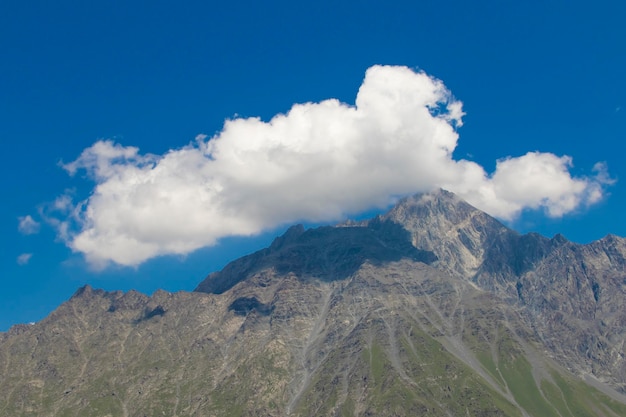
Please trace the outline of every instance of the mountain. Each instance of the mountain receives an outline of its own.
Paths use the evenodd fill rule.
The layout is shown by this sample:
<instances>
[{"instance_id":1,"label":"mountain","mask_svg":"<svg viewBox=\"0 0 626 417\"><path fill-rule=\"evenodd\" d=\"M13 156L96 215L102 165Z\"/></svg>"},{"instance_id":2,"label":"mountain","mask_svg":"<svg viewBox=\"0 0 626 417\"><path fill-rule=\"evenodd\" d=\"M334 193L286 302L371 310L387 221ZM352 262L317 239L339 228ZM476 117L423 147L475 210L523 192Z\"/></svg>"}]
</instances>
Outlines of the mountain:
<instances>
[{"instance_id":1,"label":"mountain","mask_svg":"<svg viewBox=\"0 0 626 417\"><path fill-rule=\"evenodd\" d=\"M193 293L156 291L151 297L135 292L106 292L85 286L44 320L33 325L19 325L0 335L0 416L371 416L378 415L481 416L626 416L625 346L626 309L624 305L626 241L613 235L587 245L575 244L558 235L551 239L535 234L521 235L451 194L442 190L403 199L387 213L370 220L308 230L294 225L267 248L234 261L206 277Z\"/></svg>"},{"instance_id":2,"label":"mountain","mask_svg":"<svg viewBox=\"0 0 626 417\"><path fill-rule=\"evenodd\" d=\"M380 219L401 225L410 232L414 246L434 253L440 261L438 268L466 280L516 306L536 335L554 356L578 374L595 376L624 392L626 388L626 304L626 239L611 235L585 246L567 241L561 234L549 239L534 233L522 235L507 228L491 217L460 200L452 194L442 190L436 193L403 200Z\"/></svg>"}]
</instances>

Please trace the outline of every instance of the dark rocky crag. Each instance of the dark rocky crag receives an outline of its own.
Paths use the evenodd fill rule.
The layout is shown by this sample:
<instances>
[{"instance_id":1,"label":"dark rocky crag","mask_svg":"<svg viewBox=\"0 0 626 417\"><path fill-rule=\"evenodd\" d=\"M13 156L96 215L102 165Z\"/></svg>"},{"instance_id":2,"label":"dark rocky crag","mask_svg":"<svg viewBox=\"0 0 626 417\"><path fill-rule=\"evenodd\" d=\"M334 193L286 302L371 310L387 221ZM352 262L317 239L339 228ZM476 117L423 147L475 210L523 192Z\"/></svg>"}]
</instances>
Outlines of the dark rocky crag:
<instances>
[{"instance_id":1,"label":"dark rocky crag","mask_svg":"<svg viewBox=\"0 0 626 417\"><path fill-rule=\"evenodd\" d=\"M150 297L136 292L106 292L85 286L41 323L16 326L0 337L0 416L197 416L218 415L299 416L438 415L510 416L626 416L624 342L626 335L625 274L626 241L613 235L588 245L577 245L558 235L551 239L534 234L520 235L444 190L403 199L387 213L372 220L309 230L295 225L268 248L239 259L206 278L193 293L158 291Z\"/></svg>"}]
</instances>

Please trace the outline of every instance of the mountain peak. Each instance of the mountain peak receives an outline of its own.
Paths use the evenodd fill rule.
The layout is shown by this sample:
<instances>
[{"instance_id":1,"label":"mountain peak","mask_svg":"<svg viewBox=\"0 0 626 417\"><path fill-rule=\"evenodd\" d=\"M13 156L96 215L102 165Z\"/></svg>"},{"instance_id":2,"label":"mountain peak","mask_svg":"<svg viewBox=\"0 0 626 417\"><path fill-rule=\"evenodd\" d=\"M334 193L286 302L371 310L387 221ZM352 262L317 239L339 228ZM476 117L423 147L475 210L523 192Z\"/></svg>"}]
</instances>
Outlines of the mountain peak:
<instances>
[{"instance_id":1,"label":"mountain peak","mask_svg":"<svg viewBox=\"0 0 626 417\"><path fill-rule=\"evenodd\" d=\"M402 222L402 220L410 220L409 222L419 219L423 222L433 217L438 217L443 218L452 224L458 225L472 216L478 216L489 218L491 222L497 223L501 227L505 227L493 218L480 210L474 207L453 193L443 189L439 189L431 192L421 193L402 198L383 218L394 218L398 222Z\"/></svg>"},{"instance_id":2,"label":"mountain peak","mask_svg":"<svg viewBox=\"0 0 626 417\"><path fill-rule=\"evenodd\" d=\"M203 292L220 293L227 290L255 272L270 265L275 268L298 273L305 272L320 278L330 274L336 277L346 277L365 261L376 262L395 260L405 257L427 263L436 262L438 269L467 280L474 280L483 271L482 279L486 282L492 278L492 272L504 267L508 275L520 273L525 267L524 262L517 262L514 269L507 266L516 259L516 248L520 245L528 246L530 242L548 240L540 236L520 240L520 235L506 227L494 218L472 206L453 193L442 189L403 198L386 213L364 221L347 221L335 227L323 227L306 230L303 225L295 225L273 241L270 247L244 257L226 266L223 271L210 274L195 290ZM485 262L493 248L504 255ZM541 255L544 251L531 249L526 251ZM329 259L334 261L333 265L329 265ZM342 254L337 260L335 254Z\"/></svg>"},{"instance_id":3,"label":"mountain peak","mask_svg":"<svg viewBox=\"0 0 626 417\"><path fill-rule=\"evenodd\" d=\"M389 212L383 215L381 219L399 224L411 234L412 244L420 249L434 252L440 261L440 266L445 270L458 276L471 277L477 273L484 260L487 243L493 236L516 233L506 227L494 218L470 205L453 193L440 189L432 192L419 194L401 199Z\"/></svg>"}]
</instances>

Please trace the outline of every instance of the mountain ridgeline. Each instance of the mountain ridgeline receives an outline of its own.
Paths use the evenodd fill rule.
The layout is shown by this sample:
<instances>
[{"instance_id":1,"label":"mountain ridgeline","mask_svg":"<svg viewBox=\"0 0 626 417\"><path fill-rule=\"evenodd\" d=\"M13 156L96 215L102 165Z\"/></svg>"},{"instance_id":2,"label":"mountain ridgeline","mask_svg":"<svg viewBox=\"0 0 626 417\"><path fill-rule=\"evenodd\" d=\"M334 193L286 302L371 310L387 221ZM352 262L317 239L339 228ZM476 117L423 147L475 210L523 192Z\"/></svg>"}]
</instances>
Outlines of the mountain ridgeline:
<instances>
[{"instance_id":1,"label":"mountain ridgeline","mask_svg":"<svg viewBox=\"0 0 626 417\"><path fill-rule=\"evenodd\" d=\"M86 286L44 320L33 325L18 325L0 336L0 415L15 416L489 416L626 416L626 240L612 235L586 245L575 244L558 235L551 239L535 234L520 235L450 193L442 190L403 199L387 213L370 220L306 230L295 225L267 248L229 263L222 271L211 273L192 293L156 291L151 297L135 292L107 292Z\"/></svg>"}]
</instances>

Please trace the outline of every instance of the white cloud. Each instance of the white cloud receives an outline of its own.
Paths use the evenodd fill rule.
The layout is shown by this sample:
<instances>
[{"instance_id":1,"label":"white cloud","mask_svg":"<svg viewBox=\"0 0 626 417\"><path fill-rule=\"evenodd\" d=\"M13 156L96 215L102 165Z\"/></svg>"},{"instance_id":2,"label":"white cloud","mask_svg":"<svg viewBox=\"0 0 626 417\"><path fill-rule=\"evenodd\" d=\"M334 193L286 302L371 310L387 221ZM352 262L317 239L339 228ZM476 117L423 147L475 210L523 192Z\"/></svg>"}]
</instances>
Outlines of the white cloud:
<instances>
[{"instance_id":1,"label":"white cloud","mask_svg":"<svg viewBox=\"0 0 626 417\"><path fill-rule=\"evenodd\" d=\"M36 221L29 215L26 216L18 217L18 228L19 232L26 235L35 234L39 232L40 228L40 224Z\"/></svg>"},{"instance_id":2,"label":"white cloud","mask_svg":"<svg viewBox=\"0 0 626 417\"><path fill-rule=\"evenodd\" d=\"M30 260L33 254L31 253L23 253L17 257L17 263L20 265L26 265Z\"/></svg>"},{"instance_id":3,"label":"white cloud","mask_svg":"<svg viewBox=\"0 0 626 417\"><path fill-rule=\"evenodd\" d=\"M579 208L599 201L604 193L603 186L614 182L608 175L605 165L600 163L594 166L595 178L573 178L568 169L572 167L572 158L568 156L560 157L550 153L530 152L520 157L514 158L508 157L497 161L496 170L488 180L468 181L461 189L460 193L476 206L481 208L493 215L504 219L511 220L524 209L544 209L549 217L560 217ZM450 184L450 189L455 189L456 185Z\"/></svg>"},{"instance_id":4,"label":"white cloud","mask_svg":"<svg viewBox=\"0 0 626 417\"><path fill-rule=\"evenodd\" d=\"M456 128L462 125L462 103L454 99L441 81L405 67L375 66L368 70L353 106L334 100L294 105L287 114L278 114L267 122L254 118L238 118L226 121L223 130L210 139L200 134L192 144L160 155L142 155L137 148L100 140L82 152L78 159L62 166L72 175L83 168L96 183L90 197L74 205L66 193L52 205L66 216L57 222L69 247L84 254L93 265L104 265L110 261L124 265L136 265L152 257L165 254L185 254L231 235L251 235L276 226L297 221L331 221L375 207L385 208L398 196L442 187L455 192L483 210L505 219L512 219L524 209L543 209L550 216L559 216L599 200L609 177L605 168L598 168L596 177L571 177L571 157L537 152L499 160L495 172L490 175L476 162L452 159L458 138Z\"/></svg>"}]
</instances>

